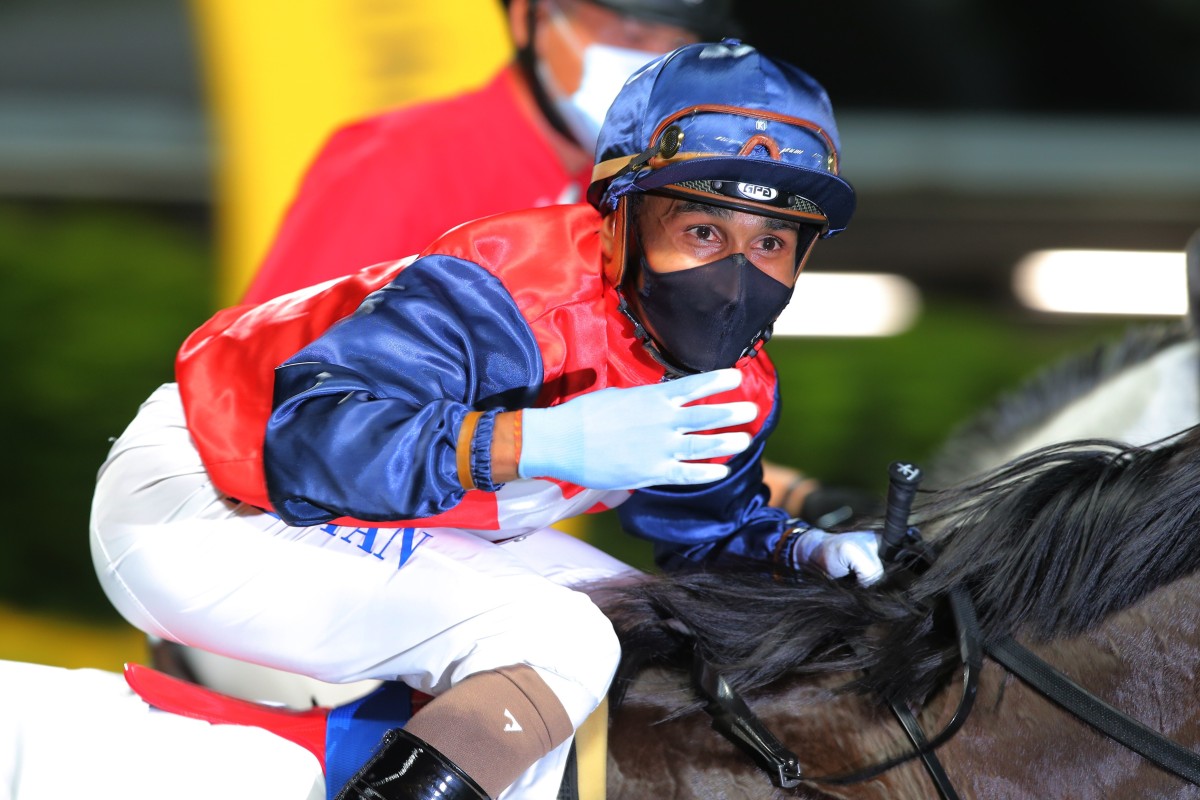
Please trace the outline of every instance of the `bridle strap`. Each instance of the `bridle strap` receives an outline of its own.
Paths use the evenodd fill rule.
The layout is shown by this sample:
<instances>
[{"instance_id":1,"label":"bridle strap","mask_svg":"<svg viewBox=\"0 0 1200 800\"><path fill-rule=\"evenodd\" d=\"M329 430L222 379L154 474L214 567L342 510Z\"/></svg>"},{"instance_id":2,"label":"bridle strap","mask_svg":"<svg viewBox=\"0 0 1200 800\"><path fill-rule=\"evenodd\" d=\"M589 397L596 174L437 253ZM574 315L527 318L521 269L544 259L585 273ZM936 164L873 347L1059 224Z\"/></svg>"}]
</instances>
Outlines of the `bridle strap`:
<instances>
[{"instance_id":1,"label":"bridle strap","mask_svg":"<svg viewBox=\"0 0 1200 800\"><path fill-rule=\"evenodd\" d=\"M951 598L959 640L960 655L964 665L964 694L950 726L955 732L961 727L973 703L976 692L978 674L982 666L982 658L979 646L980 634L973 606L964 591ZM942 800L960 800L936 753L926 738L917 718L905 704L892 700L888 705L911 740Z\"/></svg>"},{"instance_id":2,"label":"bridle strap","mask_svg":"<svg viewBox=\"0 0 1200 800\"><path fill-rule=\"evenodd\" d=\"M902 704L894 701L890 703L893 713L900 717L902 712L909 717L920 741L915 738L903 718L901 723L914 741L913 750L869 767L836 776L804 778L807 782L840 785L856 783L871 779L918 757L922 759L943 796L952 800L957 797L934 752L955 735L965 722L971 711L977 694L978 680L982 665L981 636L974 607L965 589L955 589L948 596L956 627L962 670L962 691L954 714L937 736L927 740L910 711Z\"/></svg>"},{"instance_id":3,"label":"bridle strap","mask_svg":"<svg viewBox=\"0 0 1200 800\"><path fill-rule=\"evenodd\" d=\"M909 737L937 790L940 800L960 800L936 753L929 749L928 742L916 716L903 704L891 700L888 705Z\"/></svg>"},{"instance_id":4,"label":"bridle strap","mask_svg":"<svg viewBox=\"0 0 1200 800\"><path fill-rule=\"evenodd\" d=\"M1093 695L1010 637L1005 637L986 647L988 654L1009 671L1041 694L1096 730L1191 784L1200 786L1200 755L1177 744Z\"/></svg>"},{"instance_id":5,"label":"bridle strap","mask_svg":"<svg viewBox=\"0 0 1200 800\"><path fill-rule=\"evenodd\" d=\"M963 666L963 692L953 718L936 737L927 740L914 716L902 703L889 704L913 743L913 750L875 765L840 775L817 777L803 775L798 758L775 738L762 722L719 674L697 656L697 683L708 700L707 710L713 715L713 727L750 752L779 785L787 789L799 783L843 785L866 781L919 756L923 761L943 800L957 800L957 796L934 752L960 729L973 705L982 663L982 650L1012 674L1075 717L1164 770L1200 787L1200 755L1178 744L1093 695L1009 636L983 646L974 608L965 590L958 588L949 593Z\"/></svg>"},{"instance_id":6,"label":"bridle strap","mask_svg":"<svg viewBox=\"0 0 1200 800\"><path fill-rule=\"evenodd\" d=\"M804 775L797 756L779 741L726 680L697 651L692 674L697 687L706 700L706 711L711 715L713 728L749 753L779 787L791 788L801 782L813 784L846 785L871 779L918 757L923 759L944 800L958 799L934 751L957 733L971 711L977 691L978 677L982 664L978 623L973 605L964 589L950 592L950 602L957 629L960 655L963 666L963 689L954 715L938 735L927 740L910 711L900 703L892 703L893 713L907 715L913 728L900 719L911 738L916 734L912 751L868 767L839 775L814 777Z\"/></svg>"}]
</instances>

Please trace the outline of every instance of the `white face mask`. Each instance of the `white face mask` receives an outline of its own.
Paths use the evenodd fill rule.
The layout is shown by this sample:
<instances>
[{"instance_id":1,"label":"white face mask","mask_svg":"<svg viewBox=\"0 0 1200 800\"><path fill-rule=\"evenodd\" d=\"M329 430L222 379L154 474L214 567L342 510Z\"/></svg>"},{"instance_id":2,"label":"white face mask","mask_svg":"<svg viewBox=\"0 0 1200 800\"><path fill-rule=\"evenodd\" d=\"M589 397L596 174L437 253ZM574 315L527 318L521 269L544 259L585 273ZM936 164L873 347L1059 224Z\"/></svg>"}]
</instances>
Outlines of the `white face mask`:
<instances>
[{"instance_id":1,"label":"white face mask","mask_svg":"<svg viewBox=\"0 0 1200 800\"><path fill-rule=\"evenodd\" d=\"M542 61L538 61L537 69L542 83L570 131L580 145L590 151L594 151L600 129L608 109L628 78L642 67L662 54L593 42L582 49L582 75L579 88L567 97L559 87ZM566 39L577 45L577 40L566 21L558 13L550 18Z\"/></svg>"}]
</instances>

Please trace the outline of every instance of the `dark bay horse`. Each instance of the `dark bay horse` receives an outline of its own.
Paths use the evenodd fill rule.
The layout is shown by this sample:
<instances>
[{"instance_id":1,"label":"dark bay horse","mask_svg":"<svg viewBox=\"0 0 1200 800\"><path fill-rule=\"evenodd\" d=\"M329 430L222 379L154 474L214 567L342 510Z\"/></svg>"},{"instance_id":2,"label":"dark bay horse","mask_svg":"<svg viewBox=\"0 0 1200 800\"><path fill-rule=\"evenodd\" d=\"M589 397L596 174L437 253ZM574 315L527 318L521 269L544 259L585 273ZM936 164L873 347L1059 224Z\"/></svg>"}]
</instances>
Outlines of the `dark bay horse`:
<instances>
[{"instance_id":1,"label":"dark bay horse","mask_svg":"<svg viewBox=\"0 0 1200 800\"><path fill-rule=\"evenodd\" d=\"M952 714L958 691L953 633L939 616L937 600L955 586L966 587L977 605L986 638L1015 634L1041 656L1102 698L1193 751L1200 746L1200 431L1170 436L1199 421L1196 341L1187 326L1137 327L1123 340L1055 366L966 425L945 447L926 482L935 486L983 471L1031 447L1046 446L974 480L929 494L918 512L919 523L942 551L934 567L909 586L895 581L867 589L809 573L781 578L752 568L654 579L597 593L623 636L630 663L650 665L631 686L610 727L609 798L763 798L790 797L925 798L938 796L919 761L910 762L868 782L845 786L809 783L792 790L776 789L750 758L713 730L689 687L686 670L696 645L729 677L812 778L843 774L907 751L903 734L880 698L899 698L921 706L924 728L934 730ZM1103 737L987 660L974 711L961 731L938 751L951 780L963 798L1200 798L1200 791Z\"/></svg>"}]
</instances>

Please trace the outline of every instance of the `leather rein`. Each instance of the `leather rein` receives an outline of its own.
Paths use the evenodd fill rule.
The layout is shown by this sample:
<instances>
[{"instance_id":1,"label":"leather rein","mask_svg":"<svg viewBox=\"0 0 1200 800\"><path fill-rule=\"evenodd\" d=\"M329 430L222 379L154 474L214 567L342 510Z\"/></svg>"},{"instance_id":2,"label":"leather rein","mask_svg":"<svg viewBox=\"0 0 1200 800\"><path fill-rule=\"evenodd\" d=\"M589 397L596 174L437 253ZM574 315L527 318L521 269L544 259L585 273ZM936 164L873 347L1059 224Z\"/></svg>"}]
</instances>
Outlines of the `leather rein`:
<instances>
[{"instance_id":1,"label":"leather rein","mask_svg":"<svg viewBox=\"0 0 1200 800\"><path fill-rule=\"evenodd\" d=\"M847 785L868 780L919 757L943 800L960 800L935 752L962 727L974 704L984 653L1043 696L1103 734L1187 782L1200 786L1200 755L1183 747L1096 697L1009 636L984 644L974 605L965 588L956 587L947 598L955 625L962 676L962 689L954 715L934 738L927 737L908 705L894 700L888 703L913 745L910 751L861 769L837 775L811 776L804 773L797 755L780 742L733 688L697 651L693 666L693 681L705 704L715 729L751 755L776 786L787 789L803 784ZM902 565L901 570L915 571L933 562L935 552L906 525L921 474L919 468L897 462L892 464L881 553L885 561Z\"/></svg>"}]
</instances>

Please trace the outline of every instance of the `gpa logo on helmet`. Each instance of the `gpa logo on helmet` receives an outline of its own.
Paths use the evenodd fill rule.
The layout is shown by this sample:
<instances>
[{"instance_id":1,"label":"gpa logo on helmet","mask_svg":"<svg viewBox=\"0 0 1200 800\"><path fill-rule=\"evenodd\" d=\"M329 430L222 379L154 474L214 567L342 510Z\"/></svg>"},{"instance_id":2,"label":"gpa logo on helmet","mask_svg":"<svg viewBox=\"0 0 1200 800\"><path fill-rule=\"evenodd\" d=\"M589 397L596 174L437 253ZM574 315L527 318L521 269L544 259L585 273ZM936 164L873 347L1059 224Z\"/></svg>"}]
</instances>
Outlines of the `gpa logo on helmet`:
<instances>
[{"instance_id":1,"label":"gpa logo on helmet","mask_svg":"<svg viewBox=\"0 0 1200 800\"><path fill-rule=\"evenodd\" d=\"M769 202L775 199L779 193L773 188L747 183L737 183L737 191L745 198L762 202Z\"/></svg>"}]
</instances>

